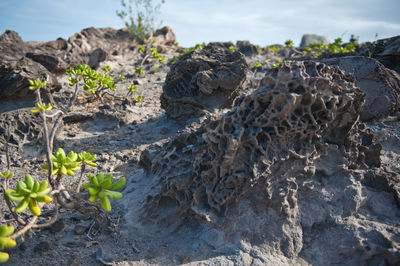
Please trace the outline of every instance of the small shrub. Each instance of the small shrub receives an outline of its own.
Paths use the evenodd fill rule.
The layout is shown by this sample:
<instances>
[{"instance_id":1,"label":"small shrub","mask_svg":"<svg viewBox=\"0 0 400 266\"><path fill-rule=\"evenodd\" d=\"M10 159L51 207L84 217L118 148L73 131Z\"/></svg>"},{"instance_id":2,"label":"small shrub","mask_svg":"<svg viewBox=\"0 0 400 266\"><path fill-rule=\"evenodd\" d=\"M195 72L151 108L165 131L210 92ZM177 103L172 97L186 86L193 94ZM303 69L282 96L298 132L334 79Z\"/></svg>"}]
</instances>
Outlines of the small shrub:
<instances>
[{"instance_id":1,"label":"small shrub","mask_svg":"<svg viewBox=\"0 0 400 266\"><path fill-rule=\"evenodd\" d=\"M157 17L162 3L164 3L164 0L161 0L161 3L153 5L152 0L121 0L122 10L116 12L118 16L124 21L125 25L129 30L133 36L134 36L140 41L144 41L144 39L148 38L151 33L155 28L160 26L161 23L157 23Z\"/></svg>"}]
</instances>

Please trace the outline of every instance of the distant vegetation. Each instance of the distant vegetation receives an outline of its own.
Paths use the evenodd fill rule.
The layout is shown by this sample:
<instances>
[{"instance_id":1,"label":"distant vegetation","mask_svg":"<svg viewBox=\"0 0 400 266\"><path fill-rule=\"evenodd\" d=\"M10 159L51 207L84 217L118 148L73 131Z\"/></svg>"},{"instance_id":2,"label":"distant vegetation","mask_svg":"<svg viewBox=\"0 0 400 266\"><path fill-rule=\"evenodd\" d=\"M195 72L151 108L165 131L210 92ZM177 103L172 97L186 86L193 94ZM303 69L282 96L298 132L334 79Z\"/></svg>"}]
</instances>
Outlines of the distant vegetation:
<instances>
[{"instance_id":1,"label":"distant vegetation","mask_svg":"<svg viewBox=\"0 0 400 266\"><path fill-rule=\"evenodd\" d=\"M130 31L139 41L143 41L150 36L151 32L161 25L157 18L161 4L165 2L164 0L161 0L161 3L153 5L152 0L121 0L122 10L116 12L119 17L124 21L125 25Z\"/></svg>"}]
</instances>

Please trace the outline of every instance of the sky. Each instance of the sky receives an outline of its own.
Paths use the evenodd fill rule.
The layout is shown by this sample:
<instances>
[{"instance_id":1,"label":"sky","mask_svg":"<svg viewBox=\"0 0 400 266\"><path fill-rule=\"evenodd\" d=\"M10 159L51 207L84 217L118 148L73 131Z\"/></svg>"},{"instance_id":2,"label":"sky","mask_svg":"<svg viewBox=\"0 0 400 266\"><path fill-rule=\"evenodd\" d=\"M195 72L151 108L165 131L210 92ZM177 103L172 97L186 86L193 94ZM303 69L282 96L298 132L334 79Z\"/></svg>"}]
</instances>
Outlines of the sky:
<instances>
[{"instance_id":1,"label":"sky","mask_svg":"<svg viewBox=\"0 0 400 266\"><path fill-rule=\"evenodd\" d=\"M309 33L326 36L332 40L341 36L346 42L352 33L360 37L360 41L370 41L400 35L400 0L249 0L167 0L161 5L159 17L163 25L169 25L173 30L180 45L186 47L193 46L198 43L217 41L227 41L248 40L252 43L262 46L274 44L282 44L289 39L293 40L296 46L300 44L302 34ZM60 37L67 39L75 33L89 27L110 27L119 29L124 27L124 22L116 15L116 11L122 8L119 0L0 0L0 34L9 29L18 32L24 41L47 41L54 40ZM155 4L160 0L154 0Z\"/></svg>"}]
</instances>

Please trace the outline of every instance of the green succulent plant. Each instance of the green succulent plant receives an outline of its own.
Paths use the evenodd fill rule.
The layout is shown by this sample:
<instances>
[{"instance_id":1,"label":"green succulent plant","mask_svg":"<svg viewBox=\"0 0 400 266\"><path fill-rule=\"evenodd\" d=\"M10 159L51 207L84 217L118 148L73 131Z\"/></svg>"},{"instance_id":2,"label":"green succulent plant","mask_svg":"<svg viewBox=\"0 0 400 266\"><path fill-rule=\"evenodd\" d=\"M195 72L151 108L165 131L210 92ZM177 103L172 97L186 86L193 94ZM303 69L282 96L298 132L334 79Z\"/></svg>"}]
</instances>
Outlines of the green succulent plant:
<instances>
[{"instance_id":1,"label":"green succulent plant","mask_svg":"<svg viewBox=\"0 0 400 266\"><path fill-rule=\"evenodd\" d=\"M82 152L78 154L78 157L76 161L83 165L89 165L95 167L98 165L92 161L96 159L96 155L91 155L89 152L83 151Z\"/></svg>"},{"instance_id":2,"label":"green succulent plant","mask_svg":"<svg viewBox=\"0 0 400 266\"><path fill-rule=\"evenodd\" d=\"M29 90L35 90L46 86L47 82L45 81L41 82L40 79L35 79L37 80L29 80L30 85Z\"/></svg>"},{"instance_id":3,"label":"green succulent plant","mask_svg":"<svg viewBox=\"0 0 400 266\"><path fill-rule=\"evenodd\" d=\"M47 203L52 201L52 198L47 195L51 190L48 186L48 182L44 180L41 184L39 181L33 179L31 175L25 175L25 181L18 181L16 190L12 189L8 189L6 192L7 197L12 201L16 202L20 202L16 207L14 212L19 213L24 212L28 205L30 210L33 215L38 216L42 213L38 202L42 202Z\"/></svg>"},{"instance_id":4,"label":"green succulent plant","mask_svg":"<svg viewBox=\"0 0 400 266\"><path fill-rule=\"evenodd\" d=\"M255 62L253 65L254 68L261 68L262 66L263 65L259 62Z\"/></svg>"},{"instance_id":5,"label":"green succulent plant","mask_svg":"<svg viewBox=\"0 0 400 266\"><path fill-rule=\"evenodd\" d=\"M103 65L102 68L103 71L107 73L111 72L111 67L107 65Z\"/></svg>"},{"instance_id":6,"label":"green succulent plant","mask_svg":"<svg viewBox=\"0 0 400 266\"><path fill-rule=\"evenodd\" d=\"M37 109L33 109L30 111L34 114L38 114L38 113L51 110L52 108L51 104L49 103L45 104L47 103L39 104L41 103L35 103L35 108Z\"/></svg>"},{"instance_id":7,"label":"green succulent plant","mask_svg":"<svg viewBox=\"0 0 400 266\"><path fill-rule=\"evenodd\" d=\"M83 89L99 96L100 92L106 89L115 90L116 86L114 79L106 74L101 73L97 72L89 66L85 64L83 64L75 67L67 69L66 72L69 81L69 85L72 86L77 85L75 84L83 79ZM110 67L106 65L102 67L103 71L108 72L112 71Z\"/></svg>"},{"instance_id":8,"label":"green succulent plant","mask_svg":"<svg viewBox=\"0 0 400 266\"><path fill-rule=\"evenodd\" d=\"M0 172L0 177L8 178L12 178L14 175L14 173L12 173L8 170L7 170L3 172Z\"/></svg>"},{"instance_id":9,"label":"green succulent plant","mask_svg":"<svg viewBox=\"0 0 400 266\"><path fill-rule=\"evenodd\" d=\"M165 63L165 59L162 55L157 52L156 48L151 48L150 50L153 57L160 61L161 63Z\"/></svg>"},{"instance_id":10,"label":"green succulent plant","mask_svg":"<svg viewBox=\"0 0 400 266\"><path fill-rule=\"evenodd\" d=\"M285 41L285 46L288 48L290 48L294 46L294 42L291 40L289 39Z\"/></svg>"},{"instance_id":11,"label":"green succulent plant","mask_svg":"<svg viewBox=\"0 0 400 266\"><path fill-rule=\"evenodd\" d=\"M235 52L236 50L235 46L229 46L229 48L228 48L231 52Z\"/></svg>"},{"instance_id":12,"label":"green succulent plant","mask_svg":"<svg viewBox=\"0 0 400 266\"><path fill-rule=\"evenodd\" d=\"M7 248L15 247L16 245L16 241L8 237L14 233L14 228L13 226L9 226L6 224L0 226L0 250L4 250L2 249ZM9 254L5 252L0 251L0 263L6 262L9 258Z\"/></svg>"},{"instance_id":13,"label":"green succulent plant","mask_svg":"<svg viewBox=\"0 0 400 266\"><path fill-rule=\"evenodd\" d=\"M136 67L135 69L135 73L139 75L145 75L145 71L143 67Z\"/></svg>"},{"instance_id":14,"label":"green succulent plant","mask_svg":"<svg viewBox=\"0 0 400 266\"><path fill-rule=\"evenodd\" d=\"M125 177L122 178L113 183L114 177L110 174L105 175L103 174L98 174L97 176L91 175L88 176L90 183L84 184L83 183L83 187L89 192L90 196L89 201L95 202L100 198L100 204L102 208L106 211L111 211L111 205L110 201L108 197L115 200L122 198L122 193L113 190L118 190L124 186L126 181Z\"/></svg>"},{"instance_id":15,"label":"green succulent plant","mask_svg":"<svg viewBox=\"0 0 400 266\"><path fill-rule=\"evenodd\" d=\"M145 52L145 46L141 45L139 47L138 45L138 50L143 53Z\"/></svg>"},{"instance_id":16,"label":"green succulent plant","mask_svg":"<svg viewBox=\"0 0 400 266\"><path fill-rule=\"evenodd\" d=\"M123 83L125 81L126 77L122 75L119 75L118 77Z\"/></svg>"},{"instance_id":17,"label":"green succulent plant","mask_svg":"<svg viewBox=\"0 0 400 266\"><path fill-rule=\"evenodd\" d=\"M65 152L62 148L59 148L56 153L56 155L51 154L51 158L53 167L53 170L52 175L66 175L73 176L75 171L80 170L79 166L80 162L78 160L78 153L77 155L74 151L70 151L67 156ZM45 164L40 166L44 169L49 169L49 164Z\"/></svg>"}]
</instances>

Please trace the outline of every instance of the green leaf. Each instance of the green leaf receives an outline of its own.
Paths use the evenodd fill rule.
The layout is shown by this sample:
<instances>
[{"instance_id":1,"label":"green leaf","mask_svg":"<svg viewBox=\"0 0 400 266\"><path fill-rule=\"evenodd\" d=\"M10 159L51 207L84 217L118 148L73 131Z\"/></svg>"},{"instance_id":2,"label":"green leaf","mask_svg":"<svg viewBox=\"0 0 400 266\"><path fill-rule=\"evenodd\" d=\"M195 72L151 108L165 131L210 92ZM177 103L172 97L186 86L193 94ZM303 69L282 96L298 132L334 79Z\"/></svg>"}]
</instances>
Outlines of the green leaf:
<instances>
[{"instance_id":1,"label":"green leaf","mask_svg":"<svg viewBox=\"0 0 400 266\"><path fill-rule=\"evenodd\" d=\"M4 252L0 252L0 263L2 263L6 262L9 258L9 254Z\"/></svg>"},{"instance_id":2,"label":"green leaf","mask_svg":"<svg viewBox=\"0 0 400 266\"><path fill-rule=\"evenodd\" d=\"M59 162L63 162L65 160L66 156L65 151L61 148L59 148L56 153L57 161Z\"/></svg>"},{"instance_id":3,"label":"green leaf","mask_svg":"<svg viewBox=\"0 0 400 266\"><path fill-rule=\"evenodd\" d=\"M13 247L15 247L16 243L15 240L11 239L7 237L0 237L0 249L8 248Z\"/></svg>"},{"instance_id":4,"label":"green leaf","mask_svg":"<svg viewBox=\"0 0 400 266\"><path fill-rule=\"evenodd\" d=\"M33 185L34 185L34 181L31 175L29 175L29 174L25 176L25 182L27 186L28 189L32 189Z\"/></svg>"},{"instance_id":5,"label":"green leaf","mask_svg":"<svg viewBox=\"0 0 400 266\"><path fill-rule=\"evenodd\" d=\"M12 234L13 232L14 234L14 227L12 226L8 226L7 224L3 224L5 225L0 226L0 237L6 237Z\"/></svg>"},{"instance_id":6,"label":"green leaf","mask_svg":"<svg viewBox=\"0 0 400 266\"><path fill-rule=\"evenodd\" d=\"M18 213L22 213L27 208L29 203L29 199L25 199L23 200L19 203L15 209L15 212Z\"/></svg>"},{"instance_id":7,"label":"green leaf","mask_svg":"<svg viewBox=\"0 0 400 266\"><path fill-rule=\"evenodd\" d=\"M111 205L109 200L107 196L105 197L104 197L100 199L101 207L106 211L111 211Z\"/></svg>"},{"instance_id":8,"label":"green leaf","mask_svg":"<svg viewBox=\"0 0 400 266\"><path fill-rule=\"evenodd\" d=\"M113 180L113 176L111 174L107 174L104 179L100 184L101 187L105 189L108 189L110 186Z\"/></svg>"},{"instance_id":9,"label":"green leaf","mask_svg":"<svg viewBox=\"0 0 400 266\"><path fill-rule=\"evenodd\" d=\"M46 180L44 181L43 181L40 185L38 192L41 192L45 190L48 186L48 181Z\"/></svg>"},{"instance_id":10,"label":"green leaf","mask_svg":"<svg viewBox=\"0 0 400 266\"><path fill-rule=\"evenodd\" d=\"M108 189L113 190L117 190L121 188L125 185L126 181L126 179L127 178L123 177L121 178L112 184Z\"/></svg>"},{"instance_id":11,"label":"green leaf","mask_svg":"<svg viewBox=\"0 0 400 266\"><path fill-rule=\"evenodd\" d=\"M40 187L40 183L36 180L35 180L33 185L32 192L38 192Z\"/></svg>"},{"instance_id":12,"label":"green leaf","mask_svg":"<svg viewBox=\"0 0 400 266\"><path fill-rule=\"evenodd\" d=\"M107 190L108 197L109 195L111 199L116 200L121 199L123 197L122 193L114 191Z\"/></svg>"}]
</instances>

